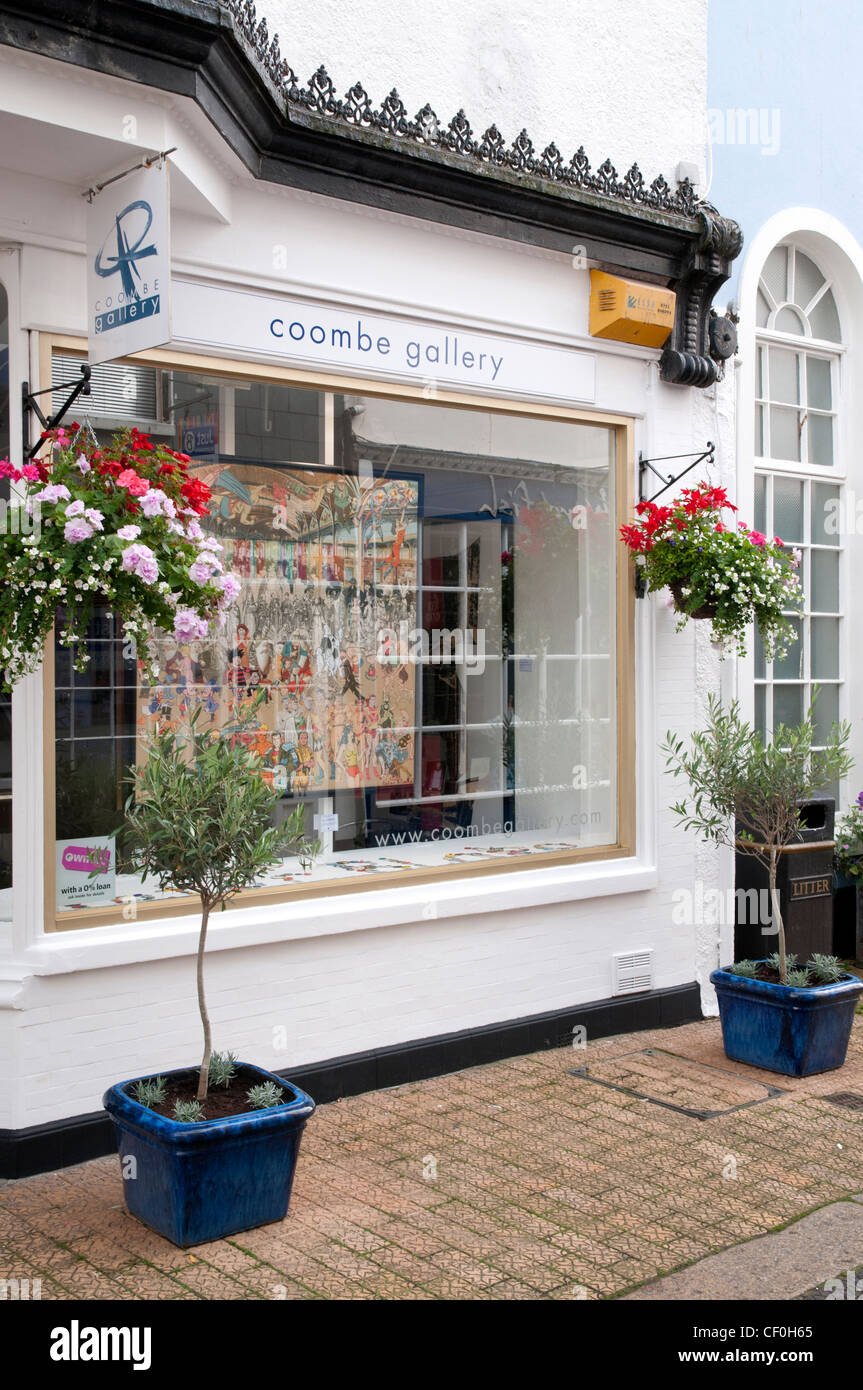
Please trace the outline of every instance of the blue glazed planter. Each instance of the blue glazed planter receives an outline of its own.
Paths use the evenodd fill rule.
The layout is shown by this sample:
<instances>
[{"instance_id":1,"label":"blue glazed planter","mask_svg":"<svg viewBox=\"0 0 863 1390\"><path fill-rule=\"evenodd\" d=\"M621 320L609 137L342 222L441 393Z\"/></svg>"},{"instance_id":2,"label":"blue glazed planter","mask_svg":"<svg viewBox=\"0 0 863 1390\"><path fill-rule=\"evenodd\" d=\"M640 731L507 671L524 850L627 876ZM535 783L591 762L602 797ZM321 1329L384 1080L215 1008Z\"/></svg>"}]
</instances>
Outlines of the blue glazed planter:
<instances>
[{"instance_id":1,"label":"blue glazed planter","mask_svg":"<svg viewBox=\"0 0 863 1390\"><path fill-rule=\"evenodd\" d=\"M863 990L863 981L849 974L836 984L799 988L738 976L720 968L709 976L717 992L725 1053L729 1059L794 1077L802 1077L838 1068L844 1064L857 1001Z\"/></svg>"},{"instance_id":2,"label":"blue glazed planter","mask_svg":"<svg viewBox=\"0 0 863 1390\"><path fill-rule=\"evenodd\" d=\"M184 1123L162 1116L137 1102L129 1093L139 1077L109 1088L102 1103L114 1121L124 1179L124 1195L129 1212L180 1247L199 1244L284 1218L288 1208L301 1134L316 1105L310 1096L281 1078L249 1064L240 1064L259 1075L262 1082L270 1080L285 1088L289 1097L285 1105L209 1121ZM188 1074L188 1067L164 1074L169 1077Z\"/></svg>"}]
</instances>

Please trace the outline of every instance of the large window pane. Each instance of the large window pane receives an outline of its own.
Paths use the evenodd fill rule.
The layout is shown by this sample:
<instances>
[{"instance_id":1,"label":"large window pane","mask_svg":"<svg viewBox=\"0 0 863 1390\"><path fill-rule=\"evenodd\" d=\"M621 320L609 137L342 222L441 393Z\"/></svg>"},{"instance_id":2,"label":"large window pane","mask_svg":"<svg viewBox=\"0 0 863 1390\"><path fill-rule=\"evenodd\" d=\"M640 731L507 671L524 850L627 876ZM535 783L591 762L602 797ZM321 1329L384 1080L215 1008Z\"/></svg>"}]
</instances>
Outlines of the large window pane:
<instances>
[{"instance_id":1,"label":"large window pane","mask_svg":"<svg viewBox=\"0 0 863 1390\"><path fill-rule=\"evenodd\" d=\"M812 486L811 505L811 537L813 544L839 546L841 523L840 504L840 489L836 486L814 482Z\"/></svg>"},{"instance_id":2,"label":"large window pane","mask_svg":"<svg viewBox=\"0 0 863 1390\"><path fill-rule=\"evenodd\" d=\"M216 735L242 739L265 758L265 777L280 794L279 820L299 801L333 828L314 873L324 881L388 868L439 865L507 853L614 844L617 838L616 434L608 427L410 401L223 382L195 374L161 373L162 432L192 456L194 470L214 490L208 527L221 540L224 562L243 582L223 635L186 647L165 636L159 640L160 679L148 685L103 617L89 635L92 664L76 674L62 649L57 653L57 837L61 840L107 834L121 811L128 768L144 755L142 736L155 724L177 728L195 707ZM116 895L156 891L120 876ZM266 880L279 882L298 868L290 860Z\"/></svg>"},{"instance_id":3,"label":"large window pane","mask_svg":"<svg viewBox=\"0 0 863 1390\"><path fill-rule=\"evenodd\" d=\"M839 558L838 553L828 551L812 550L810 564L811 586L811 609L816 612L827 613L835 613L839 611Z\"/></svg>"},{"instance_id":4,"label":"large window pane","mask_svg":"<svg viewBox=\"0 0 863 1390\"><path fill-rule=\"evenodd\" d=\"M785 349L769 348L770 397L772 401L793 404L800 403L800 354Z\"/></svg>"},{"instance_id":5,"label":"large window pane","mask_svg":"<svg viewBox=\"0 0 863 1390\"><path fill-rule=\"evenodd\" d=\"M789 640L787 653L785 657L775 659L773 665L773 679L778 680L801 679L804 674L804 646L802 638L802 620L798 618L791 618L789 622L794 634ZM756 665L756 676L760 673Z\"/></svg>"},{"instance_id":6,"label":"large window pane","mask_svg":"<svg viewBox=\"0 0 863 1390\"><path fill-rule=\"evenodd\" d=\"M839 678L839 618L811 618L811 673L813 680Z\"/></svg>"},{"instance_id":7,"label":"large window pane","mask_svg":"<svg viewBox=\"0 0 863 1390\"><path fill-rule=\"evenodd\" d=\"M833 723L838 722L839 718L839 686L835 685L820 685L815 699L814 742L816 746L825 744L828 740Z\"/></svg>"},{"instance_id":8,"label":"large window pane","mask_svg":"<svg viewBox=\"0 0 863 1390\"><path fill-rule=\"evenodd\" d=\"M832 467L834 462L833 441L833 417L828 415L818 415L811 412L808 416L808 461L812 464L827 467Z\"/></svg>"},{"instance_id":9,"label":"large window pane","mask_svg":"<svg viewBox=\"0 0 863 1390\"><path fill-rule=\"evenodd\" d=\"M823 410L831 410L832 404L831 364L828 359L815 357L810 355L806 358L807 366L807 402L810 407Z\"/></svg>"},{"instance_id":10,"label":"large window pane","mask_svg":"<svg viewBox=\"0 0 863 1390\"><path fill-rule=\"evenodd\" d=\"M770 410L770 456L776 459L797 461L801 459L800 430L802 418L797 410L774 406Z\"/></svg>"},{"instance_id":11,"label":"large window pane","mask_svg":"<svg viewBox=\"0 0 863 1390\"><path fill-rule=\"evenodd\" d=\"M773 725L774 729L780 724L791 726L798 724L802 719L804 712L804 688L800 685L775 685L773 689Z\"/></svg>"},{"instance_id":12,"label":"large window pane","mask_svg":"<svg viewBox=\"0 0 863 1390\"><path fill-rule=\"evenodd\" d=\"M796 544L804 540L803 520L803 483L794 479L773 477L773 519L772 528L775 534L781 536L784 541Z\"/></svg>"}]
</instances>

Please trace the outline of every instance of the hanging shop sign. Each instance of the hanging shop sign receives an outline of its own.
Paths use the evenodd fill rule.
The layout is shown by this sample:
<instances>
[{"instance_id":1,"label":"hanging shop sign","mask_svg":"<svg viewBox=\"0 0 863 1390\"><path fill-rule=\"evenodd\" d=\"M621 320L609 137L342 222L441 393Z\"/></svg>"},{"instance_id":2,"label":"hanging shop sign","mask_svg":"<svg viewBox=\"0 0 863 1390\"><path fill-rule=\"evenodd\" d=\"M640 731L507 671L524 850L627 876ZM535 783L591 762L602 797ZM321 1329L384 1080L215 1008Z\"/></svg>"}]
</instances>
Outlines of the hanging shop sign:
<instances>
[{"instance_id":1,"label":"hanging shop sign","mask_svg":"<svg viewBox=\"0 0 863 1390\"><path fill-rule=\"evenodd\" d=\"M595 269L590 271L591 279L589 330L593 336L658 348L663 346L674 325L676 296L673 291L642 283L629 281Z\"/></svg>"},{"instance_id":2,"label":"hanging shop sign","mask_svg":"<svg viewBox=\"0 0 863 1390\"><path fill-rule=\"evenodd\" d=\"M168 166L164 158L148 166L139 167L88 191L87 230L87 314L90 364L96 364L167 343L171 337L170 314L170 206Z\"/></svg>"},{"instance_id":3,"label":"hanging shop sign","mask_svg":"<svg viewBox=\"0 0 863 1390\"><path fill-rule=\"evenodd\" d=\"M235 351L324 370L357 373L419 383L432 399L435 385L563 401L595 401L595 363L592 355L564 347L548 346L440 325L310 304L298 300L176 279L173 286L173 329L175 342L225 354Z\"/></svg>"}]
</instances>

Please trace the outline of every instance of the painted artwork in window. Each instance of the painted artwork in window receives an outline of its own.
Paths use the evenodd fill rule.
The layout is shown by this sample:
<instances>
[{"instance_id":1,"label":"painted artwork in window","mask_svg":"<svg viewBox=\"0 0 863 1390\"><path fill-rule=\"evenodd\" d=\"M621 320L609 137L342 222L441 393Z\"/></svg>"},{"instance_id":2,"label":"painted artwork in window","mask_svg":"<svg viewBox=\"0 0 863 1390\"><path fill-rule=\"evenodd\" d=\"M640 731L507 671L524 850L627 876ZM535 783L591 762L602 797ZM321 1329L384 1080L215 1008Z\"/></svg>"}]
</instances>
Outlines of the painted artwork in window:
<instances>
[{"instance_id":1,"label":"painted artwork in window","mask_svg":"<svg viewBox=\"0 0 863 1390\"><path fill-rule=\"evenodd\" d=\"M347 787L413 785L417 693L414 667L393 657L386 635L417 627L417 544L420 483L417 479L362 479L322 469L281 471L255 465L214 463L196 471L214 492L207 530L223 544L222 563L242 580L242 592L222 632L209 641L181 645L168 636L158 642L160 682L139 687L140 729L177 729L197 707L204 727L244 743L264 760L266 780L284 795L322 794Z\"/></svg>"}]
</instances>

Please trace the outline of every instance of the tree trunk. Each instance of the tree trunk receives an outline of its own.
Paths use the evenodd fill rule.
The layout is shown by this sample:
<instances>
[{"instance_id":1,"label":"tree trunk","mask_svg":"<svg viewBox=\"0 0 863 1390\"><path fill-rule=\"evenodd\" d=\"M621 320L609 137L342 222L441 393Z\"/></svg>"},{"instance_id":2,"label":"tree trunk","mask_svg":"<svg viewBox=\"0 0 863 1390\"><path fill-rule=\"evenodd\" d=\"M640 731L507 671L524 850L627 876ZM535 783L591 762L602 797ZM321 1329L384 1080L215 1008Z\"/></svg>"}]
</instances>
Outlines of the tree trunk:
<instances>
[{"instance_id":1,"label":"tree trunk","mask_svg":"<svg viewBox=\"0 0 863 1390\"><path fill-rule=\"evenodd\" d=\"M777 927L780 983L787 984L787 966L785 934L779 895L777 887L777 869L778 853L775 846L771 846L769 874L769 886L772 915Z\"/></svg>"},{"instance_id":2,"label":"tree trunk","mask_svg":"<svg viewBox=\"0 0 863 1390\"><path fill-rule=\"evenodd\" d=\"M205 998L203 970L204 953L210 908L209 903L205 901L202 906L202 915L197 956L197 988L199 1008L204 1036L204 1049L198 1083L197 1100L202 1103L207 1097L209 1067L212 1047L211 1026Z\"/></svg>"}]
</instances>

